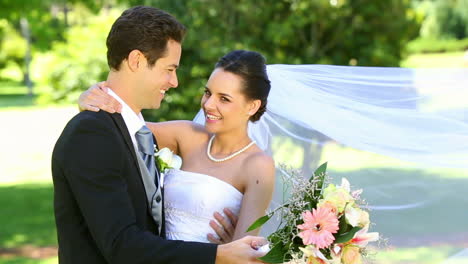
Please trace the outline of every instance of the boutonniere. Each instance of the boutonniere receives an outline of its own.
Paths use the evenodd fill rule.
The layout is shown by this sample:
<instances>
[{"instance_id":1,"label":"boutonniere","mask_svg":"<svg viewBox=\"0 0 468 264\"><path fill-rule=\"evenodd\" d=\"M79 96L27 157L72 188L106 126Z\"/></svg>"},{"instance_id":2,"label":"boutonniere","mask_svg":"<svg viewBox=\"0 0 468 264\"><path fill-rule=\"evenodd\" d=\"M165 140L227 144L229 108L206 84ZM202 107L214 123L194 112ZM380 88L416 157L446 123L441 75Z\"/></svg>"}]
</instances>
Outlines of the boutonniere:
<instances>
[{"instance_id":1,"label":"boutonniere","mask_svg":"<svg viewBox=\"0 0 468 264\"><path fill-rule=\"evenodd\" d=\"M165 173L170 169L180 169L182 164L182 160L181 157L175 154L168 148L163 148L160 150L158 150L155 144L155 161L160 170L160 180L159 178L160 186L163 187L164 185L164 181Z\"/></svg>"},{"instance_id":2,"label":"boutonniere","mask_svg":"<svg viewBox=\"0 0 468 264\"><path fill-rule=\"evenodd\" d=\"M182 160L181 157L173 153L169 148L165 147L158 151L156 147L155 150L155 159L158 165L161 172L164 173L168 170L171 169L180 169L182 164Z\"/></svg>"}]
</instances>

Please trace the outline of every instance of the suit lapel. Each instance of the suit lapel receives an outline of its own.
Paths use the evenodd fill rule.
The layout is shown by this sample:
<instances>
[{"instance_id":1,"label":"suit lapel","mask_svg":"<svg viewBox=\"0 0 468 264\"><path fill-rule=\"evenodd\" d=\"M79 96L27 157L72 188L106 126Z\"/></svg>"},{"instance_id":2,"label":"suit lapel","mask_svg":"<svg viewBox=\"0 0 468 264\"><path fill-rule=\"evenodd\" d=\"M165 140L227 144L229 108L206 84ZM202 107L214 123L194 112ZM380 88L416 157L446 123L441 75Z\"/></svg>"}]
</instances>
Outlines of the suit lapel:
<instances>
[{"instance_id":1,"label":"suit lapel","mask_svg":"<svg viewBox=\"0 0 468 264\"><path fill-rule=\"evenodd\" d=\"M156 175L155 182L156 186L158 186L160 182L160 169L159 164L160 163L156 162ZM156 149L159 150L159 148L158 144L154 135L153 134L153 139Z\"/></svg>"},{"instance_id":2,"label":"suit lapel","mask_svg":"<svg viewBox=\"0 0 468 264\"><path fill-rule=\"evenodd\" d=\"M135 165L139 167L136 155L136 152L131 138L129 134L128 129L124 121L122 116L118 113L113 113L115 114L111 114L111 116L119 129L123 137L126 144L129 149L134 161ZM141 175L139 169L138 171L141 179Z\"/></svg>"},{"instance_id":3,"label":"suit lapel","mask_svg":"<svg viewBox=\"0 0 468 264\"><path fill-rule=\"evenodd\" d=\"M144 183L142 172L140 170L140 166L138 158L134 147L133 142L128 131L128 129L120 113L115 113L110 115L119 129L129 150L130 150L135 165L138 169L139 180L147 198L147 192L146 187ZM156 180L155 184L159 184L160 173L158 164L156 162ZM145 200L151 216L151 208L150 203L146 198ZM161 225L164 229L164 216L162 216ZM158 146L155 138L153 134L153 140L157 148ZM163 215L165 210L162 210ZM153 216L151 218L154 222ZM140 165L144 167L144 164Z\"/></svg>"},{"instance_id":4,"label":"suit lapel","mask_svg":"<svg viewBox=\"0 0 468 264\"><path fill-rule=\"evenodd\" d=\"M141 173L140 166L136 154L137 156L136 151L134 147L133 142L131 138L124 120L123 119L122 115L118 113L113 113L115 114L110 114L123 137L126 144L133 159L134 164L137 169L138 173L138 179L140 183L144 193L145 197L147 197L147 194L145 185L143 181L143 177ZM150 204L147 199L145 199L147 208L150 208Z\"/></svg>"}]
</instances>

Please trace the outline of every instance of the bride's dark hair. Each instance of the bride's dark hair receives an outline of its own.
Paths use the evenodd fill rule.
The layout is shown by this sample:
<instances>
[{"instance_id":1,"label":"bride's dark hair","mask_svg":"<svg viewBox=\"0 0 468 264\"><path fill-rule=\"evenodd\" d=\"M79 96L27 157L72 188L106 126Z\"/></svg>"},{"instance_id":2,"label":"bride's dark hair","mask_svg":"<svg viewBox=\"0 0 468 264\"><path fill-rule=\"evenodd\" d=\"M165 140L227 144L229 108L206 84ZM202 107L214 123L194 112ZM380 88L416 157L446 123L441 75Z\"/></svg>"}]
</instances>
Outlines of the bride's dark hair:
<instances>
[{"instance_id":1,"label":"bride's dark hair","mask_svg":"<svg viewBox=\"0 0 468 264\"><path fill-rule=\"evenodd\" d=\"M243 79L244 86L241 92L249 99L254 100L261 100L261 105L257 112L250 117L250 121L258 121L266 110L267 100L271 86L266 71L265 58L258 52L242 50L235 50L225 55L216 63L215 68L221 68L225 71L230 72L239 76Z\"/></svg>"}]
</instances>

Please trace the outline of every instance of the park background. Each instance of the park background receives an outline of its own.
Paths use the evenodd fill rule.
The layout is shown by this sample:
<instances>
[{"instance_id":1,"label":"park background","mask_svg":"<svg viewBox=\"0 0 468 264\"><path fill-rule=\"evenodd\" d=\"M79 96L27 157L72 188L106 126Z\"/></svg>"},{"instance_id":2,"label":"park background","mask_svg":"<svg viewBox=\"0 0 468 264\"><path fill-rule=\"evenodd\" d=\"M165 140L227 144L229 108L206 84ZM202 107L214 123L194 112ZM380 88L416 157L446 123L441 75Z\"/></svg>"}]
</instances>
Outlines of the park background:
<instances>
[{"instance_id":1,"label":"park background","mask_svg":"<svg viewBox=\"0 0 468 264\"><path fill-rule=\"evenodd\" d=\"M180 86L167 94L160 110L144 112L146 120L159 121L178 119L192 119L198 109L203 87L218 57L234 49L246 49L258 51L265 55L269 64L325 64L359 66L426 67L468 67L468 0L201 0L28 0L0 0L0 148L0 263L57 263L57 244L53 213L53 190L50 169L50 158L53 145L67 121L78 112L76 103L79 93L94 83L106 79L107 70L105 39L113 21L128 7L141 4L162 8L170 12L188 27L188 33L184 42L181 66L178 72ZM386 166L388 177L375 180L380 184L393 180L392 174L425 179L454 181L458 187L457 192L466 192L468 173L437 170L429 174L405 169L396 161L335 145L323 150L335 158L335 165L330 167L330 172L339 176L362 174L373 170L378 166ZM374 263L387 264L402 263L439 263L468 247L468 226L458 231L461 235L420 247L404 238L379 250L373 257ZM458 203L462 208L451 207L465 223L468 216L466 200ZM424 231L415 226L404 231L412 237L424 237ZM385 234L378 223L374 230ZM359 186L359 180L351 184Z\"/></svg>"}]
</instances>

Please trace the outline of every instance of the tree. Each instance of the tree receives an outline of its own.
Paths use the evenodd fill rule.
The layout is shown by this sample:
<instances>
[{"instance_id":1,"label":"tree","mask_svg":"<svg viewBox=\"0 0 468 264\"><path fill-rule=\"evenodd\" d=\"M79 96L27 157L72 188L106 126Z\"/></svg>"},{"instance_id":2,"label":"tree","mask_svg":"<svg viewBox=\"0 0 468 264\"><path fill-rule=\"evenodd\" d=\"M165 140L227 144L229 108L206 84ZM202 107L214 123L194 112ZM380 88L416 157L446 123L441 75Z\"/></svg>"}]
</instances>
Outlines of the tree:
<instances>
[{"instance_id":1,"label":"tree","mask_svg":"<svg viewBox=\"0 0 468 264\"><path fill-rule=\"evenodd\" d=\"M216 61L224 54L235 49L246 49L260 51L267 59L268 63L280 63L301 64L320 63L342 65L397 66L403 55L406 43L415 36L418 30L418 25L411 12L409 0L392 0L384 1L362 0L280 0L276 1L260 0L217 1L213 0L195 1L170 0L166 1L145 1L170 12L188 27L188 33L183 46L182 66L179 72L180 88L170 92L166 97L167 102L154 114L154 118L159 120L180 119L191 119L198 109L203 87ZM138 1L130 1L132 5Z\"/></svg>"},{"instance_id":2,"label":"tree","mask_svg":"<svg viewBox=\"0 0 468 264\"><path fill-rule=\"evenodd\" d=\"M37 50L43 51L49 49L53 41L64 40L63 35L68 25L68 12L71 5L82 5L91 10L98 11L101 6L99 1L85 0L30 0L26 1L20 0L0 0L0 19L6 19L22 36L26 44L26 48L22 50L22 46L18 46L18 50L9 49L12 53L8 53L2 56L3 62L10 60L16 62L23 72L23 82L28 86L29 95L33 95L33 83L30 76L30 66L34 52ZM19 62L16 55L21 54L21 59Z\"/></svg>"},{"instance_id":3,"label":"tree","mask_svg":"<svg viewBox=\"0 0 468 264\"><path fill-rule=\"evenodd\" d=\"M200 107L200 101L203 87L216 61L223 55L232 50L245 49L260 51L267 59L268 63L287 63L294 64L321 63L341 65L397 66L402 56L406 42L416 34L418 27L410 7L410 0L390 0L384 1L362 0L281 0L274 1L264 0L227 0L223 1L209 0L148 0L144 1L126 0L117 0L128 5L145 4L167 10L187 26L188 32L183 48L181 67L178 71L180 85L178 89L170 91L166 96L166 103L157 111L149 111L144 115L153 120L192 119ZM67 91L81 91L90 85L79 84L83 86L70 86ZM103 73L109 69L103 68Z\"/></svg>"},{"instance_id":4,"label":"tree","mask_svg":"<svg viewBox=\"0 0 468 264\"><path fill-rule=\"evenodd\" d=\"M426 0L422 1L416 1L415 4L417 8L421 9L425 16L421 29L421 36L424 38L433 39L437 39L441 38L446 39L459 39L468 38L468 0Z\"/></svg>"}]
</instances>

